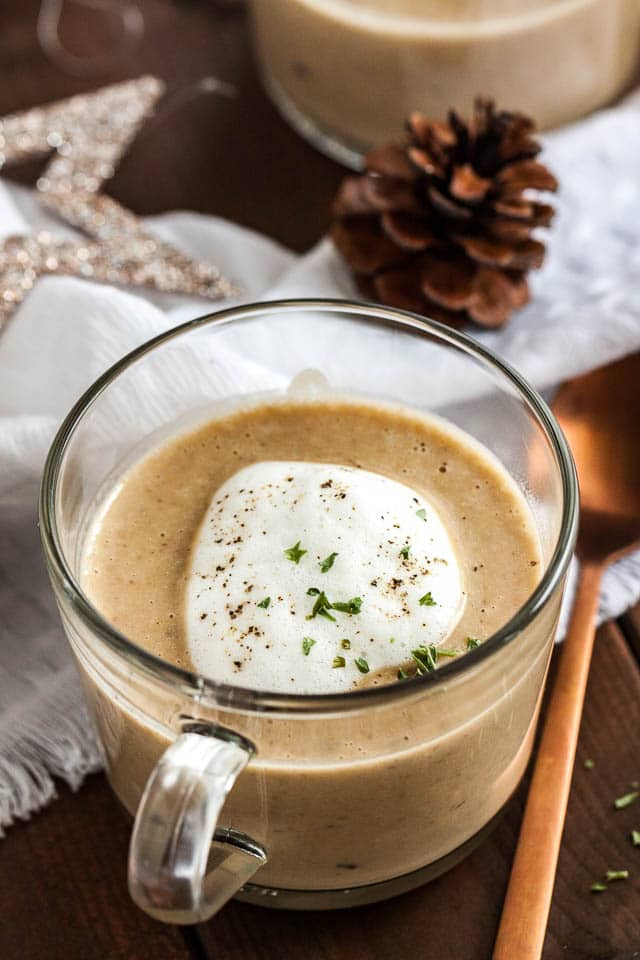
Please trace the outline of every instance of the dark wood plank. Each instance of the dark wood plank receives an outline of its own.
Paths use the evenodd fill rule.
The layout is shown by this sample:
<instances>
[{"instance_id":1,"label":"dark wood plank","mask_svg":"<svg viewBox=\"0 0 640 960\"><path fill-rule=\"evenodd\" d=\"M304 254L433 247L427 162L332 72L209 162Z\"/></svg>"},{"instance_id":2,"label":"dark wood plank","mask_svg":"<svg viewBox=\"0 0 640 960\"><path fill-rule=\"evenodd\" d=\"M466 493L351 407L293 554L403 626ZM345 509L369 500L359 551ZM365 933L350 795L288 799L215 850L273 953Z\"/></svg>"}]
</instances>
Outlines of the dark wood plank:
<instances>
[{"instance_id":1,"label":"dark wood plank","mask_svg":"<svg viewBox=\"0 0 640 960\"><path fill-rule=\"evenodd\" d=\"M635 655L636 659L640 662L640 603L629 610L621 619L621 625L624 633Z\"/></svg>"},{"instance_id":2,"label":"dark wood plank","mask_svg":"<svg viewBox=\"0 0 640 960\"><path fill-rule=\"evenodd\" d=\"M311 148L287 127L263 93L254 67L244 5L207 2L171 3L166 0L137 0L145 16L145 37L136 55L104 76L82 79L67 76L48 62L37 44L35 26L40 0L0 4L0 115L148 72L164 78L174 90L210 74L235 84L239 95L233 100L213 95L201 96L150 122L118 169L108 192L138 213L147 214L185 208L225 217L269 234L292 248L303 250L317 240L327 226L330 202L344 171ZM80 7L65 3L71 27L83 30ZM36 168L31 164L22 171L11 170L11 177L33 182Z\"/></svg>"},{"instance_id":3,"label":"dark wood plank","mask_svg":"<svg viewBox=\"0 0 640 960\"><path fill-rule=\"evenodd\" d=\"M103 775L90 777L78 794L61 787L59 798L29 822L11 827L0 845L0 956L5 960L141 960L152 957L168 960L192 960L197 955L188 945L180 929L159 924L146 917L130 900L126 886L126 855L130 825L110 792Z\"/></svg>"},{"instance_id":4,"label":"dark wood plank","mask_svg":"<svg viewBox=\"0 0 640 960\"><path fill-rule=\"evenodd\" d=\"M640 776L640 674L617 627L608 626L599 632L582 732L544 960L601 960L640 947L640 849L632 847L628 836L631 828L640 828L640 804L615 812L612 799L628 790L631 781ZM410 957L433 960L489 960L518 831L524 797L522 788L509 806L504 819L488 841L452 872L422 889L383 904L329 915L318 913L297 914L272 911L235 903L199 931L211 960L297 960L304 952L305 960L405 960ZM632 877L599 895L590 894L589 885L609 869L629 869ZM595 760L595 768L587 771L582 764L587 757Z\"/></svg>"},{"instance_id":5,"label":"dark wood plank","mask_svg":"<svg viewBox=\"0 0 640 960\"><path fill-rule=\"evenodd\" d=\"M616 953L640 949L640 849L632 846L629 831L640 828L640 800L625 810L615 810L613 804L615 798L630 791L632 783L640 780L640 671L618 626L608 625L598 632L579 744L578 757L550 922L549 960L568 955L576 960L612 956ZM629 869L630 881L612 885L604 894L586 894L591 882L600 879L607 869ZM593 759L596 765L591 771L584 768L584 759Z\"/></svg>"}]
</instances>

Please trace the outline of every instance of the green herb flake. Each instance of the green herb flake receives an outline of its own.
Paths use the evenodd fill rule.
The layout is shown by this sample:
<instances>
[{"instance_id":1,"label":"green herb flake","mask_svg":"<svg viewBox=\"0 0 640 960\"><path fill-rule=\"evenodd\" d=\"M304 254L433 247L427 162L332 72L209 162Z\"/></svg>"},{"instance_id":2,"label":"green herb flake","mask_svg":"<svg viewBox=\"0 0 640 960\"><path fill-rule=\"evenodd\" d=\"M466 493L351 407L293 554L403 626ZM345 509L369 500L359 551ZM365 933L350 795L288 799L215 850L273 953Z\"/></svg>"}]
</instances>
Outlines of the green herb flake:
<instances>
[{"instance_id":1,"label":"green herb flake","mask_svg":"<svg viewBox=\"0 0 640 960\"><path fill-rule=\"evenodd\" d=\"M595 765L595 761L593 759L589 758L585 759L583 765L585 769L590 770L594 769Z\"/></svg>"},{"instance_id":2,"label":"green herb flake","mask_svg":"<svg viewBox=\"0 0 640 960\"><path fill-rule=\"evenodd\" d=\"M331 569L338 554L337 552L333 552L319 563L320 569L322 573L326 573Z\"/></svg>"},{"instance_id":3,"label":"green herb flake","mask_svg":"<svg viewBox=\"0 0 640 960\"><path fill-rule=\"evenodd\" d=\"M389 641L391 644L395 643L395 637L390 637Z\"/></svg>"},{"instance_id":4,"label":"green herb flake","mask_svg":"<svg viewBox=\"0 0 640 960\"><path fill-rule=\"evenodd\" d=\"M399 556L401 556L405 560L409 558L411 548L410 545L405 545L399 552Z\"/></svg>"},{"instance_id":5,"label":"green herb flake","mask_svg":"<svg viewBox=\"0 0 640 960\"><path fill-rule=\"evenodd\" d=\"M429 591L419 599L419 604L422 606L432 606L437 605L432 596L432 593Z\"/></svg>"},{"instance_id":6,"label":"green herb flake","mask_svg":"<svg viewBox=\"0 0 640 960\"><path fill-rule=\"evenodd\" d=\"M358 614L361 612L362 600L360 597L355 597L345 602L339 602L330 604L331 609L349 614L349 615Z\"/></svg>"},{"instance_id":7,"label":"green herb flake","mask_svg":"<svg viewBox=\"0 0 640 960\"><path fill-rule=\"evenodd\" d=\"M302 643L302 648L304 656L308 656L310 652L312 647L316 644L316 641L310 637L304 637Z\"/></svg>"},{"instance_id":8,"label":"green herb flake","mask_svg":"<svg viewBox=\"0 0 640 960\"><path fill-rule=\"evenodd\" d=\"M480 641L476 638L468 636L465 641L467 650L471 650L476 648L480 645Z\"/></svg>"},{"instance_id":9,"label":"green herb flake","mask_svg":"<svg viewBox=\"0 0 640 960\"><path fill-rule=\"evenodd\" d=\"M308 551L300 548L300 540L291 547L284 550L284 554L289 561L299 564L300 560Z\"/></svg>"},{"instance_id":10,"label":"green herb flake","mask_svg":"<svg viewBox=\"0 0 640 960\"><path fill-rule=\"evenodd\" d=\"M629 876L629 871L625 869L621 870L607 870L606 873L605 878L607 882L610 882L623 880L627 880Z\"/></svg>"},{"instance_id":11,"label":"green herb flake","mask_svg":"<svg viewBox=\"0 0 640 960\"><path fill-rule=\"evenodd\" d=\"M426 514L426 510L423 508L419 508L421 509L416 510L416 516L421 519L421 520L426 521L427 516Z\"/></svg>"},{"instance_id":12,"label":"green herb flake","mask_svg":"<svg viewBox=\"0 0 640 960\"><path fill-rule=\"evenodd\" d=\"M408 674L401 668L400 668L397 673L397 679L400 680L405 680L409 679Z\"/></svg>"},{"instance_id":13,"label":"green herb flake","mask_svg":"<svg viewBox=\"0 0 640 960\"><path fill-rule=\"evenodd\" d=\"M365 674L369 672L370 668L368 663L366 659L362 657L357 657L354 662L357 668L361 673Z\"/></svg>"},{"instance_id":14,"label":"green herb flake","mask_svg":"<svg viewBox=\"0 0 640 960\"><path fill-rule=\"evenodd\" d=\"M630 838L633 846L636 847L640 847L640 830L633 829L630 834Z\"/></svg>"},{"instance_id":15,"label":"green herb flake","mask_svg":"<svg viewBox=\"0 0 640 960\"><path fill-rule=\"evenodd\" d=\"M457 656L457 651L446 649L441 648L437 648L437 657L454 658Z\"/></svg>"},{"instance_id":16,"label":"green herb flake","mask_svg":"<svg viewBox=\"0 0 640 960\"><path fill-rule=\"evenodd\" d=\"M329 612L329 610L332 606L324 592L319 590L316 596L315 588L310 588L315 591L310 595L315 595L316 597L311 613L306 617L307 621L313 619L317 616L321 616L331 621L335 622L335 618Z\"/></svg>"},{"instance_id":17,"label":"green herb flake","mask_svg":"<svg viewBox=\"0 0 640 960\"><path fill-rule=\"evenodd\" d=\"M351 648L351 643L349 639L344 637L341 641L341 648L345 650L350 650Z\"/></svg>"},{"instance_id":18,"label":"green herb flake","mask_svg":"<svg viewBox=\"0 0 640 960\"><path fill-rule=\"evenodd\" d=\"M270 606L271 598L268 596L258 603L257 604L258 608L266 609Z\"/></svg>"},{"instance_id":19,"label":"green herb flake","mask_svg":"<svg viewBox=\"0 0 640 960\"><path fill-rule=\"evenodd\" d=\"M640 795L639 791L633 791L614 799L614 807L617 809L623 809L631 805Z\"/></svg>"},{"instance_id":20,"label":"green herb flake","mask_svg":"<svg viewBox=\"0 0 640 960\"><path fill-rule=\"evenodd\" d=\"M423 675L431 672L436 669L437 657L437 651L434 645L427 647L422 646L412 651L412 656L417 667L417 671L418 675Z\"/></svg>"},{"instance_id":21,"label":"green herb flake","mask_svg":"<svg viewBox=\"0 0 640 960\"><path fill-rule=\"evenodd\" d=\"M310 587L307 591L307 595L310 596L316 596L320 594L321 592L319 588L315 587Z\"/></svg>"},{"instance_id":22,"label":"green herb flake","mask_svg":"<svg viewBox=\"0 0 640 960\"><path fill-rule=\"evenodd\" d=\"M342 656L337 656L333 658L332 667L335 668L344 668L346 664L346 659Z\"/></svg>"},{"instance_id":23,"label":"green herb flake","mask_svg":"<svg viewBox=\"0 0 640 960\"><path fill-rule=\"evenodd\" d=\"M591 892L596 893L602 892L607 890L607 885L599 881L591 884L590 889Z\"/></svg>"}]
</instances>

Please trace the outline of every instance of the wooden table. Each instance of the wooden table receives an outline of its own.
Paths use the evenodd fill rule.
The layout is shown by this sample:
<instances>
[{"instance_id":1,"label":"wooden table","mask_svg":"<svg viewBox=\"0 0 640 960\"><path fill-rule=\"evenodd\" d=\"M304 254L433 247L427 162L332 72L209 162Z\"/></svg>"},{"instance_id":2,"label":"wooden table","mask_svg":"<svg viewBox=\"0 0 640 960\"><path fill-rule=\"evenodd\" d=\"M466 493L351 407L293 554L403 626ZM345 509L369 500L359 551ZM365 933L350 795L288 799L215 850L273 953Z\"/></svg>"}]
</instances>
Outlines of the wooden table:
<instances>
[{"instance_id":1,"label":"wooden table","mask_svg":"<svg viewBox=\"0 0 640 960\"><path fill-rule=\"evenodd\" d=\"M197 928L166 927L151 921L130 903L124 879L129 829L102 775L91 777L76 795L61 785L58 800L28 823L14 826L0 843L0 960L214 960L489 960L518 830L526 785L520 789L491 838L458 868L424 888L382 905L331 914L291 914L232 903L212 922ZM343 171L315 152L287 128L261 92L252 61L243 6L234 3L142 1L147 33L139 53L131 62L89 81L70 78L48 63L36 41L37 0L5 1L0 8L0 114L150 71L178 86L211 73L236 85L238 98L202 97L150 127L119 167L109 192L141 214L185 207L225 217L265 232L300 251L319 238L327 222L327 208ZM605 626L598 634L544 960L640 959L640 848L632 848L628 833L640 827L640 801L624 810L614 810L612 801L640 777L640 608L620 623ZM607 870L628 868L632 877L597 896L588 887ZM64 29L71 40L89 30L71 2ZM38 165L30 165L16 174L25 182L33 181ZM582 765L588 757L596 762L590 771Z\"/></svg>"}]
</instances>

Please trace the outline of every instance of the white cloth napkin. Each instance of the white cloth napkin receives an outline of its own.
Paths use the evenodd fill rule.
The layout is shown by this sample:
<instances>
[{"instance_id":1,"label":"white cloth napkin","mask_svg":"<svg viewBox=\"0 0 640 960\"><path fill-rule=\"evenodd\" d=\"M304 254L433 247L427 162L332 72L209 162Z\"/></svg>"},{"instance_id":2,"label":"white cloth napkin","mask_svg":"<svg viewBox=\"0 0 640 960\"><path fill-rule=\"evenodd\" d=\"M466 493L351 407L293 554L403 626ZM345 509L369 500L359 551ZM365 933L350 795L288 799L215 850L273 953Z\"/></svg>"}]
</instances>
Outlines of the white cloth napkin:
<instances>
[{"instance_id":1,"label":"white cloth napkin","mask_svg":"<svg viewBox=\"0 0 640 960\"><path fill-rule=\"evenodd\" d=\"M100 766L100 756L44 571L36 525L36 498L43 462L58 423L83 390L116 359L155 334L211 309L206 302L113 289L72 278L42 278L0 334L0 811L0 828L29 815L55 796L55 776L76 788L88 772ZM558 215L549 242L545 268L532 277L533 301L503 330L471 333L517 367L538 389L549 390L562 380L640 349L640 97L635 96L620 106L546 137L546 159L563 185L557 199ZM211 260L243 287L242 301L291 296L357 297L349 275L326 239L300 258L266 238L220 220L191 213L175 213L148 220L148 227L194 256ZM47 225L59 230L61 225L50 222L30 192L0 183L0 238ZM599 620L617 616L640 596L640 553L617 564L605 576ZM218 370L221 385L240 374L243 360L236 356Z\"/></svg>"}]
</instances>

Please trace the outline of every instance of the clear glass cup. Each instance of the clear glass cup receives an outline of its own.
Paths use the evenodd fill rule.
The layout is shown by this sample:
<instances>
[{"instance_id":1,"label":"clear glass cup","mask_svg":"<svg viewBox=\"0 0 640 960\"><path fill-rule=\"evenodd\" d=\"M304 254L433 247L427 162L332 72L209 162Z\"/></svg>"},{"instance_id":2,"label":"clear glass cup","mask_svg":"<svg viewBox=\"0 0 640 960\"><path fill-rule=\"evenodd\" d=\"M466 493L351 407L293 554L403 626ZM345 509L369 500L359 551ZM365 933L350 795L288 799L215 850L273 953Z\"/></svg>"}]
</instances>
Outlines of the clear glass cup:
<instances>
[{"instance_id":1,"label":"clear glass cup","mask_svg":"<svg viewBox=\"0 0 640 960\"><path fill-rule=\"evenodd\" d=\"M560 125L606 104L631 82L637 69L640 46L640 4L635 0L251 0L254 45L266 90L289 122L318 148L348 165L358 167L363 154L375 145L400 137L406 116L418 109L435 120L444 120L451 107L468 116L475 96L492 96L500 108L521 111L533 117L540 129Z\"/></svg>"},{"instance_id":2,"label":"clear glass cup","mask_svg":"<svg viewBox=\"0 0 640 960\"><path fill-rule=\"evenodd\" d=\"M573 463L564 438L543 400L510 368L466 336L411 314L368 304L305 300L258 304L228 309L169 331L122 359L81 398L60 428L46 463L41 496L41 532L52 583L104 750L108 776L118 798L134 818L128 881L134 900L151 915L173 923L207 919L232 896L273 907L325 909L374 902L419 885L456 863L486 834L518 784L528 760L577 522L577 487ZM239 403L287 395L372 398L439 415L480 441L501 461L528 499L541 541L545 569L537 589L506 625L479 647L422 678L345 694L289 695L222 684L156 658L109 624L87 598L79 582L84 538L94 510L129 466L169 435Z\"/></svg>"}]
</instances>

